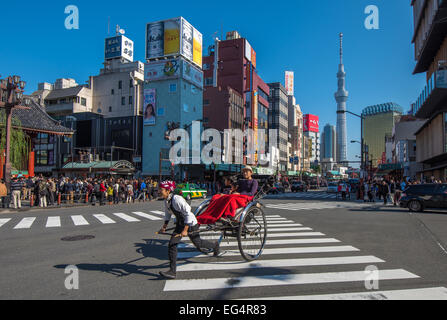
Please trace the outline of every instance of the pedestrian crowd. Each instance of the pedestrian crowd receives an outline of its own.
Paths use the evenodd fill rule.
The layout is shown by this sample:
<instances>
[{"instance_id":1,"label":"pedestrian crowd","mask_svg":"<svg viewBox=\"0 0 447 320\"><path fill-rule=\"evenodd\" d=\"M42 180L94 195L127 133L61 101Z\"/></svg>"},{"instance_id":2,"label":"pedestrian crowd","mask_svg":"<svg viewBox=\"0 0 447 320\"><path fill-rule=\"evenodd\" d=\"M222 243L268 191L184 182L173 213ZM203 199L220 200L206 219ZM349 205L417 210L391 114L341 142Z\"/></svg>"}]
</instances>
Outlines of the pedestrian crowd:
<instances>
[{"instance_id":1,"label":"pedestrian crowd","mask_svg":"<svg viewBox=\"0 0 447 320\"><path fill-rule=\"evenodd\" d=\"M0 197L2 200L2 207L5 208L11 206L16 209L22 207L22 200L30 201L30 206L46 207L58 205L63 202L67 204L82 203L96 204L103 205L110 204L130 203L146 201L152 201L158 199L158 184L159 182L150 178L142 179L106 178L71 178L67 177L53 178L47 178L40 176L33 178L14 178L10 183L11 197L7 197L7 190L4 181L0 181Z\"/></svg>"}]
</instances>

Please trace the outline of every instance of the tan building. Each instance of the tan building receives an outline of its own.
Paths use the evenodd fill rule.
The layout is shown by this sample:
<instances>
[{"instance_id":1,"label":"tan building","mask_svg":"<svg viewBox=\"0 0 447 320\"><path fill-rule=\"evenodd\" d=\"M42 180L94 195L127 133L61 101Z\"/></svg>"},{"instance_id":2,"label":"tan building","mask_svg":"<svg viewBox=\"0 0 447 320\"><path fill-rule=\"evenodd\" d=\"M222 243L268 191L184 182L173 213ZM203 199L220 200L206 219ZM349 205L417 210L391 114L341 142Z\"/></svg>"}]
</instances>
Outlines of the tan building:
<instances>
[{"instance_id":1,"label":"tan building","mask_svg":"<svg viewBox=\"0 0 447 320\"><path fill-rule=\"evenodd\" d=\"M300 105L296 103L296 100L294 96L288 96L288 111L289 115L288 118L289 138L289 142L291 143L291 148L289 152L289 157L298 157L298 163L292 165L290 171L301 171L303 167L303 114Z\"/></svg>"},{"instance_id":2,"label":"tan building","mask_svg":"<svg viewBox=\"0 0 447 320\"><path fill-rule=\"evenodd\" d=\"M394 103L388 103L384 104L376 105L365 108L362 113L364 117L363 124L363 134L365 145L368 149L368 160L372 161L372 165L375 169L379 165L386 162L385 151L386 153L386 138L392 136L393 127L399 120L402 115L402 107Z\"/></svg>"},{"instance_id":3,"label":"tan building","mask_svg":"<svg viewBox=\"0 0 447 320\"><path fill-rule=\"evenodd\" d=\"M433 178L447 180L447 53L447 31L446 24L441 22L447 20L447 1L431 0L413 0L411 4L414 12L414 32L413 41L415 48L415 55L416 65L414 73L426 72L427 85L422 90L416 101L412 106L412 112L418 118L427 120L416 134L416 161L422 164L423 168L418 173L418 179L428 179Z\"/></svg>"}]
</instances>

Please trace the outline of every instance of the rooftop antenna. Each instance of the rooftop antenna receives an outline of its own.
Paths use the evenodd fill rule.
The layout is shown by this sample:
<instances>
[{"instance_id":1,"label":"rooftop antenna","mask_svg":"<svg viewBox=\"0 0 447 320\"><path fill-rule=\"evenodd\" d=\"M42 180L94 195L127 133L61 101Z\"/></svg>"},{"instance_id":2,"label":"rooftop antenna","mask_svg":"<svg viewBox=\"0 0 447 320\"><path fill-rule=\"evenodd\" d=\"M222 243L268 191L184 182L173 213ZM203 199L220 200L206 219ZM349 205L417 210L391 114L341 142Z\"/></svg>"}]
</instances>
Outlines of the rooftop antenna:
<instances>
[{"instance_id":1,"label":"rooftop antenna","mask_svg":"<svg viewBox=\"0 0 447 320\"><path fill-rule=\"evenodd\" d=\"M340 35L340 64L343 64L343 33L340 33L339 37Z\"/></svg>"}]
</instances>

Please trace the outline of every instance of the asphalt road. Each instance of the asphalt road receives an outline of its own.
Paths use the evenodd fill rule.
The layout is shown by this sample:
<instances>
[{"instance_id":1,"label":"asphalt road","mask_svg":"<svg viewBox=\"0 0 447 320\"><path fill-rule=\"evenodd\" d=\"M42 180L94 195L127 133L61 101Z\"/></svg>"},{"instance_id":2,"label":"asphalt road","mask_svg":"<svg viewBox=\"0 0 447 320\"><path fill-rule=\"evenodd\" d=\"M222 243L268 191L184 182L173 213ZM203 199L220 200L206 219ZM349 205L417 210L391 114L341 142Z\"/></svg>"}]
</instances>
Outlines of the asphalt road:
<instances>
[{"instance_id":1,"label":"asphalt road","mask_svg":"<svg viewBox=\"0 0 447 320\"><path fill-rule=\"evenodd\" d=\"M428 298L447 299L447 213L434 211L421 214L411 214L406 210L389 206L337 201L320 193L313 193L313 197L294 195L264 201L269 222L269 238L262 258L251 265L243 262L234 241L222 244L227 254L220 258L200 256L193 249L183 246L179 250L178 279L171 281L161 279L158 272L167 269L167 237L155 235L162 224L163 202L155 202L129 205L36 210L27 212L0 214L0 299L190 299L194 300L282 298L305 299L391 299L396 298L419 299ZM66 289L66 268L71 264L79 269L79 290ZM376 284L368 275L379 275L378 287L368 290L364 283ZM74 236L91 236L95 238L76 241L64 241L60 239ZM379 272L364 273L367 266L375 266Z\"/></svg>"}]
</instances>

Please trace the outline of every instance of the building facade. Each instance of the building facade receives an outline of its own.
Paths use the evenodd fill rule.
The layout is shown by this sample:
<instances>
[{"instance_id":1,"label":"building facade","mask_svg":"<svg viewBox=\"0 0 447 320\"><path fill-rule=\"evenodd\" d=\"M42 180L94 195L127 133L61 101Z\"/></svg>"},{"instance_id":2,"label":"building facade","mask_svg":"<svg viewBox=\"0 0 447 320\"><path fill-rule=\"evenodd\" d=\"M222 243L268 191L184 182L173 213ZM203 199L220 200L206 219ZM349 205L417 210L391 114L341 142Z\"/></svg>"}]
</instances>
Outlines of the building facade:
<instances>
[{"instance_id":1,"label":"building facade","mask_svg":"<svg viewBox=\"0 0 447 320\"><path fill-rule=\"evenodd\" d=\"M364 109L361 115L364 117L363 124L363 132L364 142L367 147L368 153L367 155L368 161L372 162L372 167L377 169L378 165L386 163L386 137L391 137L394 124L399 121L402 114L402 107L401 107L395 103L387 103L383 104L370 106Z\"/></svg>"},{"instance_id":2,"label":"building facade","mask_svg":"<svg viewBox=\"0 0 447 320\"><path fill-rule=\"evenodd\" d=\"M294 96L289 95L288 98L288 122L289 133L291 145L291 150L289 156L294 158L293 166L291 171L301 171L303 166L303 114L300 105L297 104ZM296 156L297 157L297 161L295 161Z\"/></svg>"},{"instance_id":3,"label":"building facade","mask_svg":"<svg viewBox=\"0 0 447 320\"><path fill-rule=\"evenodd\" d=\"M289 112L288 105L288 98L286 88L280 83L269 83L270 90L268 120L268 125L269 129L277 130L278 134L278 144L280 155L280 159L279 170L283 172L287 171L289 160L289 156L287 144L289 140L289 123L288 116Z\"/></svg>"},{"instance_id":4,"label":"building facade","mask_svg":"<svg viewBox=\"0 0 447 320\"><path fill-rule=\"evenodd\" d=\"M420 119L424 119L425 123L416 133L416 142L417 148L416 159L422 166L418 173L418 178L422 180L426 178L447 179L447 61L447 30L445 22L447 18L447 1L433 0L414 0L410 3L413 7L414 25L413 40L416 64L414 74L426 72L427 85L423 89L416 101L412 106L413 115Z\"/></svg>"},{"instance_id":5,"label":"building facade","mask_svg":"<svg viewBox=\"0 0 447 320\"><path fill-rule=\"evenodd\" d=\"M320 162L320 156L321 158L320 151L321 145L319 125L319 117L315 115L307 114L303 116L304 125L303 126L303 132L304 136L310 140L310 147L309 160L311 166L318 166Z\"/></svg>"}]
</instances>

